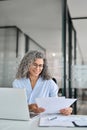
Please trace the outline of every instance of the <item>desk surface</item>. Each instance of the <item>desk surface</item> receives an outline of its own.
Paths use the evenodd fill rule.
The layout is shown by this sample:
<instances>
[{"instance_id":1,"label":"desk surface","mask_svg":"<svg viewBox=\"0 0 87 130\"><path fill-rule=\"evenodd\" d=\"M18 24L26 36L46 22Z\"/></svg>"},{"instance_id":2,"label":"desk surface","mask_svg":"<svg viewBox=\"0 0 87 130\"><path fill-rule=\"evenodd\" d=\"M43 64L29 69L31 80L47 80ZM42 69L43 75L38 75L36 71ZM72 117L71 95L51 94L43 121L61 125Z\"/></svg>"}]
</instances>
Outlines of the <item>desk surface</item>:
<instances>
[{"instance_id":1,"label":"desk surface","mask_svg":"<svg viewBox=\"0 0 87 130\"><path fill-rule=\"evenodd\" d=\"M52 129L57 130L59 129L60 130L64 129L62 130L74 130L72 129L76 130L80 130L79 129L81 130L86 129L87 130L87 127L79 127L81 128L77 127L70 127L72 128L68 127L40 127L38 126L39 120L39 116L38 118L30 120L31 121L20 121L6 120L0 120L0 130L54 130ZM84 116L82 115L78 115L82 117ZM76 116L78 116L77 114Z\"/></svg>"}]
</instances>

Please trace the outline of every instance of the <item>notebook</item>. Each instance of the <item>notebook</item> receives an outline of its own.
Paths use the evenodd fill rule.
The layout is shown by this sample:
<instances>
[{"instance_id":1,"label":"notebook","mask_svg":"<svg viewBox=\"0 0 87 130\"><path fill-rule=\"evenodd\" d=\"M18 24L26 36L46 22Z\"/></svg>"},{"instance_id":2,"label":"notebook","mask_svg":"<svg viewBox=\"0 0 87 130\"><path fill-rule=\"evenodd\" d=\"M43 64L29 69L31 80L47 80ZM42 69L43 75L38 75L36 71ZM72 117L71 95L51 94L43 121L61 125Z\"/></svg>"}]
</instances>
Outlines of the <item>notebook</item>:
<instances>
[{"instance_id":1,"label":"notebook","mask_svg":"<svg viewBox=\"0 0 87 130\"><path fill-rule=\"evenodd\" d=\"M24 120L26 121L31 119L28 107L26 93L25 89L15 88L0 88L0 119L4 119L19 120ZM35 114L33 117L36 116Z\"/></svg>"}]
</instances>

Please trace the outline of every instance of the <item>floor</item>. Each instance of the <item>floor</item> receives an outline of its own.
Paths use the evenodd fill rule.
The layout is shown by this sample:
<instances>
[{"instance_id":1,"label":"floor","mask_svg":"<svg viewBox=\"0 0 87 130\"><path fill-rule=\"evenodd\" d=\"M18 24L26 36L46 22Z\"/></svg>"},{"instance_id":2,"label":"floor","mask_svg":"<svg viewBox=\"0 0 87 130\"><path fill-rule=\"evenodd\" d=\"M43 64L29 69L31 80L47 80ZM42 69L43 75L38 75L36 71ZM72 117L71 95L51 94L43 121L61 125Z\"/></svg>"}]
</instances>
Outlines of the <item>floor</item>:
<instances>
[{"instance_id":1,"label":"floor","mask_svg":"<svg viewBox=\"0 0 87 130\"><path fill-rule=\"evenodd\" d=\"M76 114L81 115L87 115L87 89L79 89L78 92L77 96L77 100L76 104L77 112Z\"/></svg>"},{"instance_id":2,"label":"floor","mask_svg":"<svg viewBox=\"0 0 87 130\"><path fill-rule=\"evenodd\" d=\"M78 107L77 114L80 115L87 115L87 100L83 100L85 101L79 101L79 105L76 106Z\"/></svg>"}]
</instances>

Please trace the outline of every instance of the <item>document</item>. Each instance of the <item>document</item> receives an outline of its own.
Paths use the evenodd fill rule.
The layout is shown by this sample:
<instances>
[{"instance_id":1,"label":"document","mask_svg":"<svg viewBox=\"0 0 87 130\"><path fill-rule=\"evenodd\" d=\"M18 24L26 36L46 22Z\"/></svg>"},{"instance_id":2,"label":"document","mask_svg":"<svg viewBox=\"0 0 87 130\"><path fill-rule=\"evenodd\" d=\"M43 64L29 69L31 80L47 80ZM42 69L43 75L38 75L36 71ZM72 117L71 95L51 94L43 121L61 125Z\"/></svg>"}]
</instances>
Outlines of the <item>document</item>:
<instances>
[{"instance_id":1,"label":"document","mask_svg":"<svg viewBox=\"0 0 87 130\"><path fill-rule=\"evenodd\" d=\"M74 124L70 121L69 120L65 120L65 118L57 115L53 115L49 116L51 115L47 116L41 117L40 118L39 126L59 126L70 127L74 127Z\"/></svg>"},{"instance_id":2,"label":"document","mask_svg":"<svg viewBox=\"0 0 87 130\"><path fill-rule=\"evenodd\" d=\"M61 113L59 112L61 108L62 109L63 109L68 107L72 105L77 99L74 99L62 97L48 97L46 98L38 98L36 99L36 103L37 103L39 107L45 108L45 112L43 113Z\"/></svg>"},{"instance_id":3,"label":"document","mask_svg":"<svg viewBox=\"0 0 87 130\"><path fill-rule=\"evenodd\" d=\"M86 121L84 120L76 120L78 121L73 121L73 124L77 127L87 127L87 119Z\"/></svg>"},{"instance_id":4,"label":"document","mask_svg":"<svg viewBox=\"0 0 87 130\"><path fill-rule=\"evenodd\" d=\"M48 114L41 117L40 118L39 122L39 126L55 126L70 127L77 127L75 126L83 127L81 126L86 127L87 127L87 116L78 115L80 116L76 115L72 115L66 116L59 114L52 114L48 115ZM72 122L74 122L78 125L76 125Z\"/></svg>"}]
</instances>

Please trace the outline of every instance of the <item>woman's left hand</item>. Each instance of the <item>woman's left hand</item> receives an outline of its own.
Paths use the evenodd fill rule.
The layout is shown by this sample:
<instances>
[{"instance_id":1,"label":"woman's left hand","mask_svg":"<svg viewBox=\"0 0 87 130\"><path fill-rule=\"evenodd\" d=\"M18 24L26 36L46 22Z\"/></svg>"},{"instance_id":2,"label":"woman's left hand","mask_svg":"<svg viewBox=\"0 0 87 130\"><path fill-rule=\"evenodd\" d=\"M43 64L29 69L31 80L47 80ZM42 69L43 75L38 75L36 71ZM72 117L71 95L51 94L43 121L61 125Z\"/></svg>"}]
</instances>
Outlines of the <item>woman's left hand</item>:
<instances>
[{"instance_id":1,"label":"woman's left hand","mask_svg":"<svg viewBox=\"0 0 87 130\"><path fill-rule=\"evenodd\" d=\"M45 109L40 107L39 108L37 104L30 104L28 105L29 111L36 113L40 113L45 111Z\"/></svg>"},{"instance_id":2,"label":"woman's left hand","mask_svg":"<svg viewBox=\"0 0 87 130\"><path fill-rule=\"evenodd\" d=\"M67 107L69 108L61 109L60 112L61 114L66 115L70 115L71 114L73 110L72 107Z\"/></svg>"}]
</instances>

